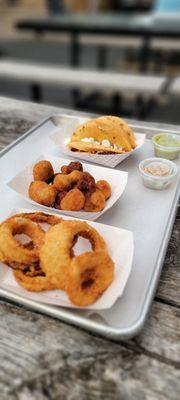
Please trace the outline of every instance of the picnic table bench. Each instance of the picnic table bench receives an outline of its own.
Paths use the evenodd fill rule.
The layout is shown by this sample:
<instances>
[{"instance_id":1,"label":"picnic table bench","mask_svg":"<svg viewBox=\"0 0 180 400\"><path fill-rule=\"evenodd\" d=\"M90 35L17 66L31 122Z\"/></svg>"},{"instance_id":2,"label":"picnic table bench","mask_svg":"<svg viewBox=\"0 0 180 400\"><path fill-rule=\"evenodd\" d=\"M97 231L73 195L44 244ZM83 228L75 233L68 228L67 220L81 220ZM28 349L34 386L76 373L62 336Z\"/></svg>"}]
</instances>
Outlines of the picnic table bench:
<instances>
[{"instance_id":1,"label":"picnic table bench","mask_svg":"<svg viewBox=\"0 0 180 400\"><path fill-rule=\"evenodd\" d=\"M180 293L179 289L180 277L179 269L180 259L179 243L180 217L178 212L167 253L158 288L149 317L141 333L132 340L117 343L94 336L78 328L73 327L62 322L0 298L0 335L1 339L0 352L1 367L0 372L0 400L28 400L32 399L45 400L77 399L86 400L102 399L113 400L146 400L163 400L167 399L179 400L180 386L180 347L179 343L180 335ZM66 110L42 105L0 97L0 150L5 147L42 119L56 112L61 112ZM152 126L164 129L180 130L179 126L148 123ZM73 115L73 110L65 111Z\"/></svg>"},{"instance_id":2,"label":"picnic table bench","mask_svg":"<svg viewBox=\"0 0 180 400\"><path fill-rule=\"evenodd\" d=\"M17 60L1 59L0 62L0 79L8 81L18 81L20 84L25 82L29 84L30 94L31 100L40 102L43 101L42 94L42 86L63 87L69 88L71 89L75 107L78 106L79 94L79 90L90 90L90 95L82 101L85 105L90 103L91 97L97 97L99 92L102 94L107 91L112 97L112 104L113 114L119 111L124 95L129 94L136 96L136 105L135 103L136 114L144 115L144 117L154 103L157 97L166 93L168 88L168 83L169 79L163 76L142 74L122 73L96 71L79 69L71 67L66 67L23 62ZM96 94L92 96L92 91Z\"/></svg>"}]
</instances>

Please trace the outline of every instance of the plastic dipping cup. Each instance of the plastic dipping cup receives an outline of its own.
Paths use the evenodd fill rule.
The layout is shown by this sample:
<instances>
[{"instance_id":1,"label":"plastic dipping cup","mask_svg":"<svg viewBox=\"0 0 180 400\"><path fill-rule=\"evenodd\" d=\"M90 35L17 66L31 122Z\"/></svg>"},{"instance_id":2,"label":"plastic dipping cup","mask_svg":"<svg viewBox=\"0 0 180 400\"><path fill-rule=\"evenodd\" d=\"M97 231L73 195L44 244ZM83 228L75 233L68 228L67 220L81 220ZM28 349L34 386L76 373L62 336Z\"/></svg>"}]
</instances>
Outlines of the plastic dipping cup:
<instances>
[{"instance_id":1,"label":"plastic dipping cup","mask_svg":"<svg viewBox=\"0 0 180 400\"><path fill-rule=\"evenodd\" d=\"M161 134L157 134L152 137L152 140L154 147L155 156L165 158L171 160L178 158L180 151L180 135L162 133Z\"/></svg>"},{"instance_id":2,"label":"plastic dipping cup","mask_svg":"<svg viewBox=\"0 0 180 400\"><path fill-rule=\"evenodd\" d=\"M159 190L166 189L173 181L176 176L178 171L178 166L177 168L176 164L171 161L166 159L158 158L153 157L153 158L146 159L140 162L139 166L139 170L144 186L149 187L147 188ZM148 166L153 163L159 163L164 164L164 165L169 167L170 171L170 174L162 176L154 175L145 171L144 168Z\"/></svg>"}]
</instances>

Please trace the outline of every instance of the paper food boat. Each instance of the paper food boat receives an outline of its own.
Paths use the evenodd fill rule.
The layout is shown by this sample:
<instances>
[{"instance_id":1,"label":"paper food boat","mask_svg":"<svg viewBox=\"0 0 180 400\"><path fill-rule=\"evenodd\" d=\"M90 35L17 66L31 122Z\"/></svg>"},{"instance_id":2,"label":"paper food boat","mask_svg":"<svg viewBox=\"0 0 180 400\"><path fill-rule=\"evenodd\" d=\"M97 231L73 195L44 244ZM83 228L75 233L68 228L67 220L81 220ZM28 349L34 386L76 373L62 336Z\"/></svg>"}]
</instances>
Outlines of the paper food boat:
<instances>
[{"instance_id":1,"label":"paper food boat","mask_svg":"<svg viewBox=\"0 0 180 400\"><path fill-rule=\"evenodd\" d=\"M119 198L120 198L124 191L126 186L128 177L128 173L123 171L117 171L110 169L93 165L83 163L83 169L93 175L96 181L101 179L105 179L110 183L112 190L112 195L106 202L105 208L102 211L98 212L74 211L67 211L59 210L41 205L35 202L29 198L28 191L29 186L33 179L32 173L34 164L38 161L43 160L49 160L53 167L55 172L60 172L60 167L63 165L68 165L71 160L64 159L52 156L47 154L40 155L35 161L26 167L8 182L8 186L15 191L21 196L29 203L37 205L46 211L54 211L61 214L68 215L72 217L90 220L95 220L112 207Z\"/></svg>"},{"instance_id":2,"label":"paper food boat","mask_svg":"<svg viewBox=\"0 0 180 400\"><path fill-rule=\"evenodd\" d=\"M67 141L71 136L76 127L81 124L86 122L89 119L87 118L68 117L70 118L65 119L64 122L60 128L50 136L51 139L63 154L67 155L70 158L76 158L80 160L84 160L89 162L98 164L113 168L116 166L129 156L133 154L139 150L142 146L144 144L146 135L139 133L134 133L136 139L137 145L135 149L130 152L128 152L121 154L107 154L103 155L99 154L94 154L79 152L75 152L68 149L67 145Z\"/></svg>"},{"instance_id":3,"label":"paper food boat","mask_svg":"<svg viewBox=\"0 0 180 400\"><path fill-rule=\"evenodd\" d=\"M87 222L101 234L107 243L108 251L115 264L115 279L109 287L95 303L87 307L79 307L72 304L68 298L67 294L63 291L60 290L46 291L38 293L34 292L29 292L24 289L16 282L11 269L1 262L0 263L0 269L1 287L6 289L28 299L48 304L70 308L85 310L104 310L110 308L122 294L126 285L132 266L134 248L133 239L133 233L130 231L107 225L94 222ZM78 243L75 246L76 255L90 250L90 248L87 244L87 240L83 239L78 239ZM31 209L17 209L13 211L11 215L18 213L35 211ZM65 221L72 218L64 216ZM37 207L36 211L41 211ZM49 214L53 214L51 211Z\"/></svg>"}]
</instances>

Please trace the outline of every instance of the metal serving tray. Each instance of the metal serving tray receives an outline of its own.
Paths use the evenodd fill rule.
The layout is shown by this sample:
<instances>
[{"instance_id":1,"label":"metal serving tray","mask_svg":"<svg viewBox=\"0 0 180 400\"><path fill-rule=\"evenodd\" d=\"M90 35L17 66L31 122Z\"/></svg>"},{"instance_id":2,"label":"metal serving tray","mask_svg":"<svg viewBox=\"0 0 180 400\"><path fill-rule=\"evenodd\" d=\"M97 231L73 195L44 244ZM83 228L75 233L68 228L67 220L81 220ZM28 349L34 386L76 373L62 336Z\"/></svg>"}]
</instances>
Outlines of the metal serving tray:
<instances>
[{"instance_id":1,"label":"metal serving tray","mask_svg":"<svg viewBox=\"0 0 180 400\"><path fill-rule=\"evenodd\" d=\"M129 172L128 184L122 197L113 207L96 221L134 231L134 238L135 250L132 271L123 295L111 309L96 313L66 309L47 305L28 300L7 290L0 288L0 296L24 305L34 310L47 314L106 337L117 340L132 337L139 332L144 323L154 296L163 263L176 214L179 196L178 178L168 189L161 191L156 191L144 187L138 172L138 164L143 159L154 155L150 140L146 140L145 144L138 152L124 160L117 168ZM13 176L44 152L50 153L56 156L61 154L49 137L70 116L57 114L46 119L26 133L0 153L0 181L1 185L0 208L0 220L5 219L14 208L30 208L29 204L5 185ZM155 128L130 124L136 132L154 134ZM41 207L31 206L35 211Z\"/></svg>"}]
</instances>

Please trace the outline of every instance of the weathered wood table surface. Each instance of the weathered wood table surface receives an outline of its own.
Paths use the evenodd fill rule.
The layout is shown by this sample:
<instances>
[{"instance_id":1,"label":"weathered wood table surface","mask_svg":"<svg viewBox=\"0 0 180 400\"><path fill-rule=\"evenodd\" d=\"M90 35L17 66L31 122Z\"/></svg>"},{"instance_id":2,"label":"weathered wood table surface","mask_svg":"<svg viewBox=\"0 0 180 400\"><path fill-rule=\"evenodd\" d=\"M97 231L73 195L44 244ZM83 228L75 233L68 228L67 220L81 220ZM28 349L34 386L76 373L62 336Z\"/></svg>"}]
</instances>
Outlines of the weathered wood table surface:
<instances>
[{"instance_id":1,"label":"weathered wood table surface","mask_svg":"<svg viewBox=\"0 0 180 400\"><path fill-rule=\"evenodd\" d=\"M125 343L115 343L94 336L86 332L49 317L29 310L22 307L0 299L0 400L30 400L34 399L41 400L49 399L58 400L64 399L79 400L109 399L126 400L154 400L175 399L179 400L180 396L180 278L180 252L179 243L180 219L177 215L163 268L159 285L149 317L141 333L134 339ZM0 149L9 144L41 119L56 111L63 111L56 108L2 98L0 98Z\"/></svg>"}]
</instances>

